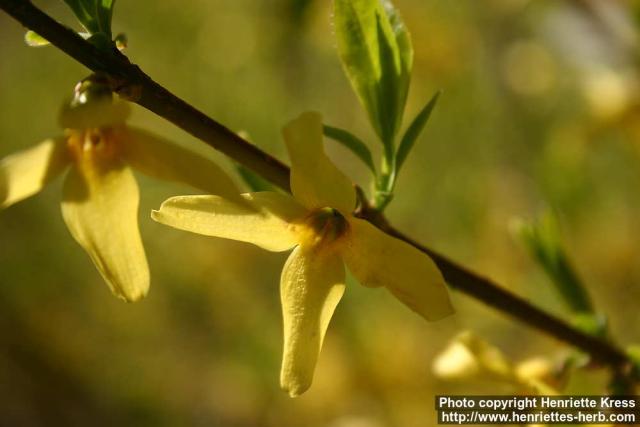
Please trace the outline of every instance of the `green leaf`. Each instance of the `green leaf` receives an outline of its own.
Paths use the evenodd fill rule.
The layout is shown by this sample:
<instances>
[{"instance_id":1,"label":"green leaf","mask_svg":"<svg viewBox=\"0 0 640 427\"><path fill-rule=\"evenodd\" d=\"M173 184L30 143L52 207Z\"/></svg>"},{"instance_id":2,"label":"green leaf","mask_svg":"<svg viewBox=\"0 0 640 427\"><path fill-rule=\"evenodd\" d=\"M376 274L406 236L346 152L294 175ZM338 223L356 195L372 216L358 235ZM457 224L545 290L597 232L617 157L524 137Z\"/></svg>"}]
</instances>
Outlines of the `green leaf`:
<instances>
[{"instance_id":1,"label":"green leaf","mask_svg":"<svg viewBox=\"0 0 640 427\"><path fill-rule=\"evenodd\" d=\"M585 313L577 313L572 317L571 322L575 327L588 334L602 338L606 337L608 325L607 318L601 314Z\"/></svg>"},{"instance_id":2,"label":"green leaf","mask_svg":"<svg viewBox=\"0 0 640 427\"><path fill-rule=\"evenodd\" d=\"M413 59L413 52L409 34L398 13L390 1L386 0L334 0L334 17L339 55L346 73L377 134L385 145L391 145L400 126L407 95Z\"/></svg>"},{"instance_id":3,"label":"green leaf","mask_svg":"<svg viewBox=\"0 0 640 427\"><path fill-rule=\"evenodd\" d=\"M403 164L429 119L432 112L440 96L440 92L438 91L418 114L407 129L399 145L396 157L397 166L396 167L399 172Z\"/></svg>"},{"instance_id":4,"label":"green leaf","mask_svg":"<svg viewBox=\"0 0 640 427\"><path fill-rule=\"evenodd\" d=\"M512 230L514 234L524 245L532 257L543 269L567 304L574 313L595 313L594 307L590 297L583 283L571 263L567 254L563 248L561 242L559 225L555 216L552 212L547 212L536 221L531 223L520 221L512 222Z\"/></svg>"},{"instance_id":5,"label":"green leaf","mask_svg":"<svg viewBox=\"0 0 640 427\"><path fill-rule=\"evenodd\" d=\"M93 35L103 33L110 41L112 37L111 26L113 11L115 4L115 0L64 0L66 4L70 7L83 26Z\"/></svg>"},{"instance_id":6,"label":"green leaf","mask_svg":"<svg viewBox=\"0 0 640 427\"><path fill-rule=\"evenodd\" d=\"M96 18L96 0L63 0L70 7L77 18L80 22L90 33L94 34L100 32L100 28Z\"/></svg>"},{"instance_id":7,"label":"green leaf","mask_svg":"<svg viewBox=\"0 0 640 427\"><path fill-rule=\"evenodd\" d=\"M236 169L238 173L247 186L252 192L273 191L277 191L279 190L270 183L249 169L241 165L236 165Z\"/></svg>"},{"instance_id":8,"label":"green leaf","mask_svg":"<svg viewBox=\"0 0 640 427\"><path fill-rule=\"evenodd\" d=\"M96 15L97 21L101 31L109 36L109 40L112 37L111 26L113 11L115 4L115 0L93 0L96 1Z\"/></svg>"},{"instance_id":9,"label":"green leaf","mask_svg":"<svg viewBox=\"0 0 640 427\"><path fill-rule=\"evenodd\" d=\"M34 47L38 47L45 46L50 44L50 42L38 34L33 31L30 30L25 33L25 41L28 46Z\"/></svg>"},{"instance_id":10,"label":"green leaf","mask_svg":"<svg viewBox=\"0 0 640 427\"><path fill-rule=\"evenodd\" d=\"M323 132L325 136L338 142L355 154L371 171L376 176L376 171L372 156L370 151L364 142L354 135L346 130L326 125L323 125Z\"/></svg>"},{"instance_id":11,"label":"green leaf","mask_svg":"<svg viewBox=\"0 0 640 427\"><path fill-rule=\"evenodd\" d=\"M279 191L275 186L251 170L241 165L237 164L235 166L236 170L251 192L272 191ZM241 130L237 132L238 136L251 143L253 143L252 139L248 132Z\"/></svg>"},{"instance_id":12,"label":"green leaf","mask_svg":"<svg viewBox=\"0 0 640 427\"><path fill-rule=\"evenodd\" d=\"M37 47L46 46L51 43L38 34L30 30L25 33L25 40L26 44L32 47ZM83 38L83 39L88 40L91 36L91 34L87 32L78 32L77 34Z\"/></svg>"}]
</instances>

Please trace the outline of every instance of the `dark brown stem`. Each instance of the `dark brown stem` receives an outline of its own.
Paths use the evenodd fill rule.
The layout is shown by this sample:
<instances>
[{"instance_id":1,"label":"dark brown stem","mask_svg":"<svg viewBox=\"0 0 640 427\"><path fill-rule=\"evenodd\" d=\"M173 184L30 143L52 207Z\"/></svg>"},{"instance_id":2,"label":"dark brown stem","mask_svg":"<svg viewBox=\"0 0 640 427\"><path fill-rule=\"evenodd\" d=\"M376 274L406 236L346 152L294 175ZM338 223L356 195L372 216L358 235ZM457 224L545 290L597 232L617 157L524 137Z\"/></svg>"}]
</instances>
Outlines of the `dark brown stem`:
<instances>
[{"instance_id":1,"label":"dark brown stem","mask_svg":"<svg viewBox=\"0 0 640 427\"><path fill-rule=\"evenodd\" d=\"M114 91L164 118L285 190L289 191L289 169L285 165L179 98L154 81L137 66L116 50L106 52L98 49L71 30L58 23L27 0L0 0L0 8L28 28L39 34L65 53L95 72L101 72L109 77ZM388 233L410 244L432 257L441 270L448 283L454 288L549 335L572 345L591 355L593 359L613 367L617 372L629 370L632 362L622 350L610 343L586 334L507 291L490 280L475 273L415 241L394 228L377 212L367 209L361 209L359 214L374 223Z\"/></svg>"}]
</instances>

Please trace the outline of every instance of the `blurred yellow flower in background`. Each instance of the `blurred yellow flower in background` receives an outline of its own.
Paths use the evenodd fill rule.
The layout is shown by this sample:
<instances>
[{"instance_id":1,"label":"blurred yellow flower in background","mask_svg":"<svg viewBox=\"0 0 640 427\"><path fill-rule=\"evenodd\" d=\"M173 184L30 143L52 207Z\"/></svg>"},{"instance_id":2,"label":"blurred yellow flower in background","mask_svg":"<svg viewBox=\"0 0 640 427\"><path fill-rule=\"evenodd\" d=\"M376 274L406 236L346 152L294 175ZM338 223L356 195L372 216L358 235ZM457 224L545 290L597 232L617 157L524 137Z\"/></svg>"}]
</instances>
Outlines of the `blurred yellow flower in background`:
<instances>
[{"instance_id":1,"label":"blurred yellow flower in background","mask_svg":"<svg viewBox=\"0 0 640 427\"><path fill-rule=\"evenodd\" d=\"M236 186L226 174L213 162L172 144L152 134L124 125L130 111L127 103L114 99L109 88L92 78L77 84L74 98L61 112L60 123L64 129L64 136L46 140L32 148L10 155L0 161L0 208L6 208L37 193L48 183L68 168L63 191L62 212L65 223L75 239L86 251L114 294L127 301L135 301L145 296L149 287L149 270L137 222L139 190L130 166L153 177L185 183L210 193L222 194L237 199Z\"/></svg>"},{"instance_id":2,"label":"blurred yellow flower in background","mask_svg":"<svg viewBox=\"0 0 640 427\"><path fill-rule=\"evenodd\" d=\"M559 394L554 377L554 368L548 359L540 357L533 357L515 364L508 360L501 350L469 331L463 331L451 340L450 344L438 355L433 364L433 371L435 375L444 380L468 380L473 378L489 382L513 385L513 392L534 392L538 394L551 395Z\"/></svg>"},{"instance_id":3,"label":"blurred yellow flower in background","mask_svg":"<svg viewBox=\"0 0 640 427\"><path fill-rule=\"evenodd\" d=\"M218 196L185 196L169 198L152 216L156 221L187 231L252 243L267 250L279 252L294 249L284 266L281 277L281 297L284 325L284 351L280 379L281 385L294 398L309 388L328 323L345 289L345 264L360 283L370 287L385 286L400 300L427 320L438 320L453 312L443 277L431 259L411 246L384 233L366 221L352 215L357 200L355 190L350 180L325 156L322 143L322 119L319 113L305 113L285 127L283 134L292 163L290 180L293 196L272 192L247 193L242 196L256 207L255 212L231 203Z\"/></svg>"}]
</instances>

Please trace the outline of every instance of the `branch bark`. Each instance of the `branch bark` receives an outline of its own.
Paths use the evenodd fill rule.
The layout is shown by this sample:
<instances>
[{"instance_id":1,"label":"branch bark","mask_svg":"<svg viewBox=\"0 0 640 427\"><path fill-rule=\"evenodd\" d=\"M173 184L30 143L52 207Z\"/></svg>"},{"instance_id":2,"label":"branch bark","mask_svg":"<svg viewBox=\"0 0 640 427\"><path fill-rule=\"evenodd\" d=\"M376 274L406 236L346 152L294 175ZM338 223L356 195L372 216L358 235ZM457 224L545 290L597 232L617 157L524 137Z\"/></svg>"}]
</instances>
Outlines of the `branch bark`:
<instances>
[{"instance_id":1,"label":"branch bark","mask_svg":"<svg viewBox=\"0 0 640 427\"><path fill-rule=\"evenodd\" d=\"M115 49L111 52L101 51L69 29L56 21L36 7L28 0L0 0L0 8L27 28L34 31L71 57L93 71L106 74L111 81L113 91L162 117L283 189L289 191L289 170L287 166L242 138L232 131L174 95L146 74L126 57ZM611 343L584 333L556 317L536 307L493 282L426 247L389 225L385 218L365 207L359 214L388 233L408 243L432 257L442 272L449 285L463 293L482 302L491 307L547 334L576 347L589 354L595 360L614 368L618 372L628 372L633 364L624 351Z\"/></svg>"}]
</instances>

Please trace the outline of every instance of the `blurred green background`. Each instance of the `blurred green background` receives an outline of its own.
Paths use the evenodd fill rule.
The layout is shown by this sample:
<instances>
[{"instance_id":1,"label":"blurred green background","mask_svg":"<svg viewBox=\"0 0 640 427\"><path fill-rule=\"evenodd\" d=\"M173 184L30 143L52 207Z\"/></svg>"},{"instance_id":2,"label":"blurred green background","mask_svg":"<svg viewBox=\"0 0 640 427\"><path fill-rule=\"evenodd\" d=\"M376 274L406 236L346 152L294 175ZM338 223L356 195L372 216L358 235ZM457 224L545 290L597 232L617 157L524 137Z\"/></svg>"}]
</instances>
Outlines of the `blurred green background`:
<instances>
[{"instance_id":1,"label":"blurred green background","mask_svg":"<svg viewBox=\"0 0 640 427\"><path fill-rule=\"evenodd\" d=\"M39 425L416 427L434 424L434 394L497 393L496 385L474 382L448 383L432 374L433 359L459 330L472 329L515 360L567 351L565 346L454 292L457 315L429 325L381 290L372 291L350 282L327 335L312 388L294 401L277 387L282 341L278 280L286 254L272 254L245 244L188 234L151 222L148 212L168 197L194 190L138 176L142 191L140 223L152 273L151 294L141 303L126 304L112 297L88 258L70 236L60 216L61 179L37 195L0 213L0 426ZM533 218L548 206L559 212L566 248L601 311L608 314L613 335L623 346L640 340L640 322L636 321L640 296L640 166L639 83L635 1L395 0L414 38L415 64L405 124L439 88L444 92L426 130L404 168L388 216L399 229L412 233L417 239L509 287L514 292L559 315L568 315L549 281L508 232L512 217ZM329 124L346 128L373 144L374 136L338 62L331 22L331 2L324 0L253 0L117 1L113 31L128 33L130 58L163 85L234 130L245 130L259 146L286 161L280 126L304 110L321 110ZM57 108L87 70L54 48L27 48L23 42L24 28L0 13L0 157L58 134ZM165 121L136 106L131 123L167 136L234 169L222 156ZM327 141L329 155L357 182L367 187L367 171L345 150ZM574 392L603 393L604 376L596 370L580 378ZM62 1L36 2L59 20L80 29Z\"/></svg>"}]
</instances>

